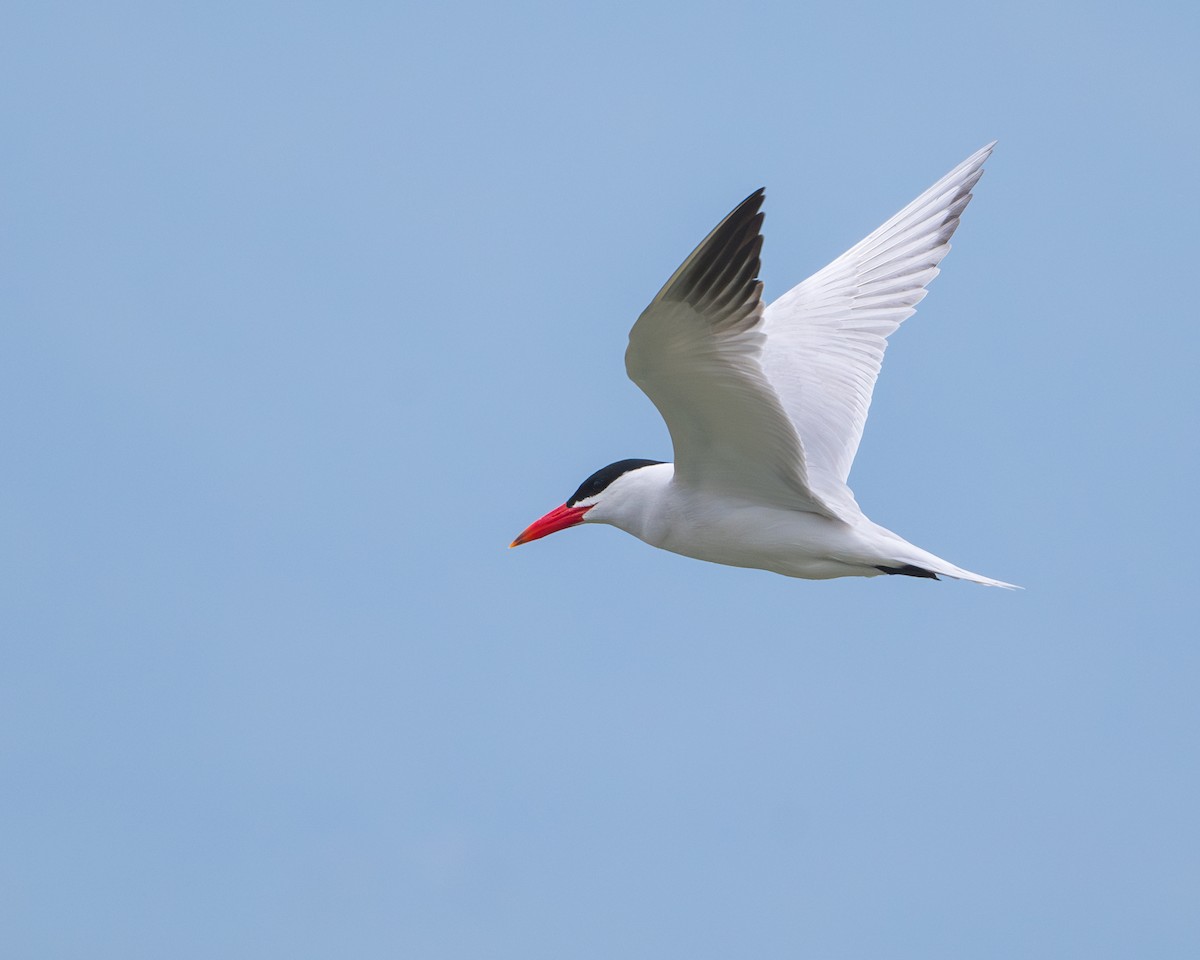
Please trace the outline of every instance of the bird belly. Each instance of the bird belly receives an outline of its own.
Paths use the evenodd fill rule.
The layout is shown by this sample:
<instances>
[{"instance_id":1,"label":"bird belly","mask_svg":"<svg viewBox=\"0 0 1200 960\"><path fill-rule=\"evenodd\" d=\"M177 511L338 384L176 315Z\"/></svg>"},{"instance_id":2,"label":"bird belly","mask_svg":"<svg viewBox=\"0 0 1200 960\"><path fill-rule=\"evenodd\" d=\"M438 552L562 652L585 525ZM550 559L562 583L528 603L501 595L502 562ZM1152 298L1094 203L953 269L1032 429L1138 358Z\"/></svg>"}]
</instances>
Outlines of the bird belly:
<instances>
[{"instance_id":1,"label":"bird belly","mask_svg":"<svg viewBox=\"0 0 1200 960\"><path fill-rule=\"evenodd\" d=\"M877 576L882 572L866 560L869 555L852 525L812 513L767 507L760 504L723 501L715 506L710 498L680 498L660 524L654 524L641 538L662 549L701 560L728 565L762 569L787 576L808 579L826 579L848 576Z\"/></svg>"}]
</instances>

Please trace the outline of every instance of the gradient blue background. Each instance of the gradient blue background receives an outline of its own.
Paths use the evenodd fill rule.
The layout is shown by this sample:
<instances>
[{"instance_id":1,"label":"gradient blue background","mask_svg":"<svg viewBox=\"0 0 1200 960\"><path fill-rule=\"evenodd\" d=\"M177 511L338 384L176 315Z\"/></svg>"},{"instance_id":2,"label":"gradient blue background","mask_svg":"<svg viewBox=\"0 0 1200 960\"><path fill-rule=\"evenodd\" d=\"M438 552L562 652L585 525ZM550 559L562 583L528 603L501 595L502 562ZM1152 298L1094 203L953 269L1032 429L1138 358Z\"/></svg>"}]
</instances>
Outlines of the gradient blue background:
<instances>
[{"instance_id":1,"label":"gradient blue background","mask_svg":"<svg viewBox=\"0 0 1200 960\"><path fill-rule=\"evenodd\" d=\"M0 938L5 958L879 958L1200 956L1200 648L1196 630L1197 84L1195 5L1046 4L634 4L6 4L0 14L0 478ZM764 277L771 297L818 269L990 138L1001 140L929 299L893 340L852 481L869 515L951 561L1028 587L1022 594L901 578L813 583L691 562L594 527L508 552L510 538L603 464L628 456L671 457L665 427L622 370L627 328L680 259L729 208L761 183L768 188Z\"/></svg>"}]
</instances>

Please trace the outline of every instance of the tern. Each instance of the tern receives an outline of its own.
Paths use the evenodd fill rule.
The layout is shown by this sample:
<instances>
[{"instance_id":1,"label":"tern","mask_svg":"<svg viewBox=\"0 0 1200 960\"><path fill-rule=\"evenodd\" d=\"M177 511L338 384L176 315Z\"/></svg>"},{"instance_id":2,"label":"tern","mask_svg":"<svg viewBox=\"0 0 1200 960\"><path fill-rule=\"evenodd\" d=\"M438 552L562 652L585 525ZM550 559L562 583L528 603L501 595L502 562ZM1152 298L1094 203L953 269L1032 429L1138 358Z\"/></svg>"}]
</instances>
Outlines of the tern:
<instances>
[{"instance_id":1,"label":"tern","mask_svg":"<svg viewBox=\"0 0 1200 960\"><path fill-rule=\"evenodd\" d=\"M632 327L625 359L628 375L657 407L670 432L675 462L628 458L595 471L565 503L529 525L510 546L516 546L583 523L608 523L658 548L697 559L807 579L891 575L936 579L943 576L999 587L1014 586L955 566L866 518L847 484L889 337L925 297L995 141L973 154L862 241L769 305L763 305L760 271L764 190L759 188L725 217L671 276Z\"/></svg>"}]
</instances>

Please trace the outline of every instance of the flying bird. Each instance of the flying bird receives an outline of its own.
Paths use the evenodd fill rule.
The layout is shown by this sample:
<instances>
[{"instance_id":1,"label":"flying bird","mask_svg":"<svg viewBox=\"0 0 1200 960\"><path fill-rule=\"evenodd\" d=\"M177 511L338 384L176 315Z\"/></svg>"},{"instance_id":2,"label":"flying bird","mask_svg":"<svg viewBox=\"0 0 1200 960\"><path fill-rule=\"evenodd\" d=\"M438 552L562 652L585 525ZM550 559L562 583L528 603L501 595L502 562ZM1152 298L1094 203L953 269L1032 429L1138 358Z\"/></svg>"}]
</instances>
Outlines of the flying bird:
<instances>
[{"instance_id":1,"label":"flying bird","mask_svg":"<svg viewBox=\"0 0 1200 960\"><path fill-rule=\"evenodd\" d=\"M633 325L625 358L628 375L654 403L669 428L675 463L633 458L610 464L588 477L565 503L534 522L511 543L516 546L582 523L609 523L654 546L697 559L809 579L890 575L937 579L944 576L1002 588L1014 586L955 566L866 518L847 483L889 337L924 298L995 142L969 157L865 239L769 305L763 305L760 275L764 190L760 188L736 207L681 264Z\"/></svg>"}]
</instances>

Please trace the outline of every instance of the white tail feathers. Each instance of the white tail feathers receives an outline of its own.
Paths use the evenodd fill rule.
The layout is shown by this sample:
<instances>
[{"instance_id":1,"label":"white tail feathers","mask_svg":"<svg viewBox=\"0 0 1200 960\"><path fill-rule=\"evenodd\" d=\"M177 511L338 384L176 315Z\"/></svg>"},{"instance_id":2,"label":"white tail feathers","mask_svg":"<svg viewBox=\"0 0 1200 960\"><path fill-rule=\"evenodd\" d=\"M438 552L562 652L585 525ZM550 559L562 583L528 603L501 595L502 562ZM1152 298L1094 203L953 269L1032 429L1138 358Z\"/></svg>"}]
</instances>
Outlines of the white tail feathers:
<instances>
[{"instance_id":1,"label":"white tail feathers","mask_svg":"<svg viewBox=\"0 0 1200 960\"><path fill-rule=\"evenodd\" d=\"M1017 585L987 577L946 564L946 569L932 568L938 574L983 585L1013 590L1020 590L1025 588Z\"/></svg>"}]
</instances>

